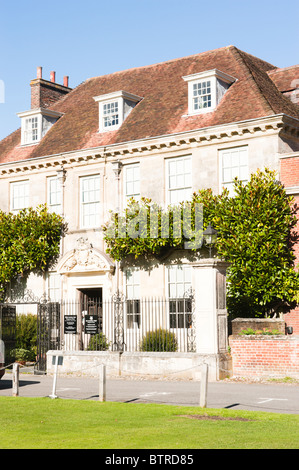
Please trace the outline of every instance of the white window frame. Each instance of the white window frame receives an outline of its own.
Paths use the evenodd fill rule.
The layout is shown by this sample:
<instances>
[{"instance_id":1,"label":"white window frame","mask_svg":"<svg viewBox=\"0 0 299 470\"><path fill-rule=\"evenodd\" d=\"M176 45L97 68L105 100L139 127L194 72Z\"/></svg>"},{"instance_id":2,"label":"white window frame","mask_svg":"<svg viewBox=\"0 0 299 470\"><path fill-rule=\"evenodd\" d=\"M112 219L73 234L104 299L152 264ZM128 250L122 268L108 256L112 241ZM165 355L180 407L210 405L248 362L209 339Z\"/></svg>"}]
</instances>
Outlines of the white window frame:
<instances>
[{"instance_id":1,"label":"white window frame","mask_svg":"<svg viewBox=\"0 0 299 470\"><path fill-rule=\"evenodd\" d=\"M21 180L23 181L12 182L11 185L11 192L10 205L11 211L15 213L21 210L29 207L29 180Z\"/></svg>"},{"instance_id":2,"label":"white window frame","mask_svg":"<svg viewBox=\"0 0 299 470\"><path fill-rule=\"evenodd\" d=\"M48 296L51 302L60 301L61 299L61 276L59 273L55 272L49 272L47 278L47 284Z\"/></svg>"},{"instance_id":3,"label":"white window frame","mask_svg":"<svg viewBox=\"0 0 299 470\"><path fill-rule=\"evenodd\" d=\"M165 160L166 164L166 201L167 205L175 205L185 200L190 200L192 196L192 159L191 155L186 155L170 158ZM185 171L182 173L172 173L171 166L178 168L180 164L185 168L187 163L190 167L189 171ZM181 200L179 193L183 193L185 194ZM186 179L190 179L188 184L186 184Z\"/></svg>"},{"instance_id":4,"label":"white window frame","mask_svg":"<svg viewBox=\"0 0 299 470\"><path fill-rule=\"evenodd\" d=\"M119 98L116 98L109 101L103 101L100 105L100 117L99 128L100 132L106 132L113 131L119 129L123 121L123 100ZM105 107L111 106L117 107L117 111L108 113L105 112ZM110 124L106 126L105 123L107 119L109 123L110 121Z\"/></svg>"},{"instance_id":5,"label":"white window frame","mask_svg":"<svg viewBox=\"0 0 299 470\"><path fill-rule=\"evenodd\" d=\"M80 228L94 228L100 226L100 202L101 192L100 194L101 184L100 176L101 175L97 174L80 177ZM84 190L85 182L92 182L98 183L98 188L96 187ZM89 192L91 197L93 192L95 196L88 200L89 196L85 201L83 196ZM86 217L89 217L89 222L86 222ZM87 213L91 208L91 212L89 214Z\"/></svg>"},{"instance_id":6,"label":"white window frame","mask_svg":"<svg viewBox=\"0 0 299 470\"><path fill-rule=\"evenodd\" d=\"M140 201L140 163L139 163L135 163L129 164L124 166L124 173L123 171L124 179L124 203L126 207L130 198L134 198L136 201Z\"/></svg>"},{"instance_id":7,"label":"white window frame","mask_svg":"<svg viewBox=\"0 0 299 470\"><path fill-rule=\"evenodd\" d=\"M40 140L39 135L39 129L40 125L39 120L39 116L31 116L33 117L29 117L25 118L25 123L24 121L25 126L24 133L24 143L27 144L32 143L36 143Z\"/></svg>"},{"instance_id":8,"label":"white window frame","mask_svg":"<svg viewBox=\"0 0 299 470\"><path fill-rule=\"evenodd\" d=\"M169 324L171 329L178 328L188 328L188 322L192 313L190 310L190 302L188 299L188 292L192 287L192 269L191 265L182 264L178 265L167 265L167 297L169 305Z\"/></svg>"},{"instance_id":9,"label":"white window frame","mask_svg":"<svg viewBox=\"0 0 299 470\"><path fill-rule=\"evenodd\" d=\"M188 83L188 115L195 115L204 113L211 112L216 108L219 103L217 96L217 79L228 84L231 84L237 80L235 78L227 74L216 69L181 77ZM194 98L196 98L194 95L194 86L202 85L205 82L210 82L210 106L206 107L202 107L197 109L194 106Z\"/></svg>"},{"instance_id":10,"label":"white window frame","mask_svg":"<svg viewBox=\"0 0 299 470\"><path fill-rule=\"evenodd\" d=\"M127 302L126 303L127 310L126 315L127 328L131 329L140 328L141 314L140 307L141 309L140 300L140 270L137 268L129 268L124 271L125 289ZM128 308L130 306L131 310Z\"/></svg>"},{"instance_id":11,"label":"white window frame","mask_svg":"<svg viewBox=\"0 0 299 470\"><path fill-rule=\"evenodd\" d=\"M62 187L60 179L58 176L47 177L47 189L48 187L47 196L48 206L50 213L54 212L58 214L62 214Z\"/></svg>"},{"instance_id":12,"label":"white window frame","mask_svg":"<svg viewBox=\"0 0 299 470\"><path fill-rule=\"evenodd\" d=\"M220 167L219 171L220 177L220 186L219 189L222 194L223 188L227 188L229 190L229 194L233 197L234 193L233 187L234 189L233 181L236 176L244 183L248 182L249 178L248 151L248 145L243 145L245 146L241 146L224 149L219 150L219 163ZM243 161L240 166L241 151ZM228 162L229 158L231 162L229 166ZM238 165L236 163L238 159Z\"/></svg>"}]
</instances>

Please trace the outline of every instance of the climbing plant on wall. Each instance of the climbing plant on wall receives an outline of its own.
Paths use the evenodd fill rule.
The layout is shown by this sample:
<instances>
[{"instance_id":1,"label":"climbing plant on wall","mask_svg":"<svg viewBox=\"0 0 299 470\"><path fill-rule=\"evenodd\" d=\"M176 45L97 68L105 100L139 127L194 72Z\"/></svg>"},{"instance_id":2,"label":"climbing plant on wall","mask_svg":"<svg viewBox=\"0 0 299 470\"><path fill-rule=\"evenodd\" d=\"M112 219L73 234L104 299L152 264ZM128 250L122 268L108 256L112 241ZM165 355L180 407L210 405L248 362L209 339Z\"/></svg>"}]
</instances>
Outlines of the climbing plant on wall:
<instances>
[{"instance_id":1,"label":"climbing plant on wall","mask_svg":"<svg viewBox=\"0 0 299 470\"><path fill-rule=\"evenodd\" d=\"M266 169L253 174L246 185L236 179L234 185L234 196L230 198L226 190L220 195L214 195L210 189L195 192L191 201L186 201L175 207L168 207L166 211L145 197L139 202L131 200L123 214L111 213L111 219L103 226L103 231L108 253L116 260L122 260L131 255L137 258L152 256L159 257L171 249L185 249L187 244L189 251L200 253L201 248L202 232L210 222L218 232L217 245L217 256L230 262L228 272L227 305L232 316L263 316L287 311L295 305L298 299L299 283L298 273L294 268L294 257L293 246L297 239L295 231L297 206L293 204L292 198L287 196L283 186L276 181L274 172ZM186 231L183 215L184 210L190 214L190 223ZM202 209L201 225L196 222L196 211L201 205Z\"/></svg>"},{"instance_id":2,"label":"climbing plant on wall","mask_svg":"<svg viewBox=\"0 0 299 470\"><path fill-rule=\"evenodd\" d=\"M17 213L6 213L0 210L0 294L3 298L9 285L15 281L18 277L26 278L30 273L35 273L40 274L48 270L56 260L59 255L61 237L65 234L67 227L62 217L54 213L50 213L45 205L41 205L35 209L31 208L21 210Z\"/></svg>"}]
</instances>

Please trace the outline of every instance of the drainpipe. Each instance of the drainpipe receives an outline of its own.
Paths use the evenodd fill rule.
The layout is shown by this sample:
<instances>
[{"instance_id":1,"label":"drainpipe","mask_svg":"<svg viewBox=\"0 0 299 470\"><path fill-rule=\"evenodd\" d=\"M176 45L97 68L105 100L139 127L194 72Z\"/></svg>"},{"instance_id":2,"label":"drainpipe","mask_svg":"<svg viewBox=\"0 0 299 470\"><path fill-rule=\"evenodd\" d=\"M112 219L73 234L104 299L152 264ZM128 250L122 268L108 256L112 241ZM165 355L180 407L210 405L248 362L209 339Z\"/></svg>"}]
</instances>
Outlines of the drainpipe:
<instances>
[{"instance_id":1,"label":"drainpipe","mask_svg":"<svg viewBox=\"0 0 299 470\"><path fill-rule=\"evenodd\" d=\"M57 176L61 189L61 215L64 219L65 213L65 189L66 171L62 164L59 170L57 170ZM61 342L60 347L63 347L64 343L63 320L62 322L63 318L61 318L60 325L60 340ZM60 241L60 255L61 257L64 253L64 237L62 237ZM61 297L63 297L63 289L61 293Z\"/></svg>"},{"instance_id":2,"label":"drainpipe","mask_svg":"<svg viewBox=\"0 0 299 470\"><path fill-rule=\"evenodd\" d=\"M116 210L119 215L120 213L120 175L122 167L122 164L120 160L115 160L117 161L112 162L113 171L116 177L117 181L117 206ZM117 295L119 292L119 261L116 261L116 289Z\"/></svg>"},{"instance_id":3,"label":"drainpipe","mask_svg":"<svg viewBox=\"0 0 299 470\"><path fill-rule=\"evenodd\" d=\"M60 168L56 173L57 173L57 177L61 188L61 204L62 208L61 215L64 219L65 213L64 215L65 203L65 197L64 192L65 194L65 189L66 171L62 164ZM60 250L62 255L64 252L64 240L62 237L61 242L61 246Z\"/></svg>"}]
</instances>

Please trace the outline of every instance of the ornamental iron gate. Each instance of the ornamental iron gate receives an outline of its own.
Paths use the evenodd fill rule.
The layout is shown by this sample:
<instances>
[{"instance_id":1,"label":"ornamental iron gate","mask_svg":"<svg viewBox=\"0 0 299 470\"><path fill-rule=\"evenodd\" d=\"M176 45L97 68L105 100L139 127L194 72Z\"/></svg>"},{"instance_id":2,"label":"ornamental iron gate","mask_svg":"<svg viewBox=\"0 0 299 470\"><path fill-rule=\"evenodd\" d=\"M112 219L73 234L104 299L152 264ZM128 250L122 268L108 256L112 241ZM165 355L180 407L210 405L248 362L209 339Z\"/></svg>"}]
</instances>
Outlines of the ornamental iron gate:
<instances>
[{"instance_id":1,"label":"ornamental iron gate","mask_svg":"<svg viewBox=\"0 0 299 470\"><path fill-rule=\"evenodd\" d=\"M5 366L15 361L15 357L14 352L16 345L16 307L13 305L5 304L0 304L0 339L3 340L5 347Z\"/></svg>"},{"instance_id":2,"label":"ornamental iron gate","mask_svg":"<svg viewBox=\"0 0 299 470\"><path fill-rule=\"evenodd\" d=\"M35 374L45 374L47 367L47 352L50 350L56 350L60 349L60 304L57 302L42 302L38 304L37 319L37 361L35 367Z\"/></svg>"},{"instance_id":3,"label":"ornamental iron gate","mask_svg":"<svg viewBox=\"0 0 299 470\"><path fill-rule=\"evenodd\" d=\"M36 362L34 368L34 373L38 374L42 374L46 373L46 355L48 350L53 349L55 350L61 348L60 340L61 336L60 329L60 304L51 302L47 299L45 295L40 298L35 296L33 292L25 288L23 289L21 285L17 285L17 289L10 291L9 296L6 302L0 305L0 324L2 333L2 337L5 347L6 364L14 362L15 358L13 352L16 346L16 317L19 310L26 310L32 313L36 312L37 320L37 353Z\"/></svg>"}]
</instances>

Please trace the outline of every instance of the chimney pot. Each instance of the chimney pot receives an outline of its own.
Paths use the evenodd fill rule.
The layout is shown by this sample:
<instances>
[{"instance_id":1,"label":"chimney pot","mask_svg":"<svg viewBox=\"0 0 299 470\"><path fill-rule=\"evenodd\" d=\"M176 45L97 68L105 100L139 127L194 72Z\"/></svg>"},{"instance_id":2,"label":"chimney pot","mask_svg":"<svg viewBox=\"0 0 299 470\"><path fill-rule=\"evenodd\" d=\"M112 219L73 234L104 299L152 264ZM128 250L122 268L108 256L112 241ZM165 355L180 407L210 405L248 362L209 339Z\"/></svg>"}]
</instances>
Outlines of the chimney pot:
<instances>
[{"instance_id":1,"label":"chimney pot","mask_svg":"<svg viewBox=\"0 0 299 470\"><path fill-rule=\"evenodd\" d=\"M55 71L51 71L50 74L50 81L54 83L55 83L55 73L56 75Z\"/></svg>"},{"instance_id":2,"label":"chimney pot","mask_svg":"<svg viewBox=\"0 0 299 470\"><path fill-rule=\"evenodd\" d=\"M69 77L68 76L64 76L63 83L64 86L67 87L69 86Z\"/></svg>"},{"instance_id":3,"label":"chimney pot","mask_svg":"<svg viewBox=\"0 0 299 470\"><path fill-rule=\"evenodd\" d=\"M42 67L38 66L40 67L37 67L37 78L40 79L42 78Z\"/></svg>"}]
</instances>

